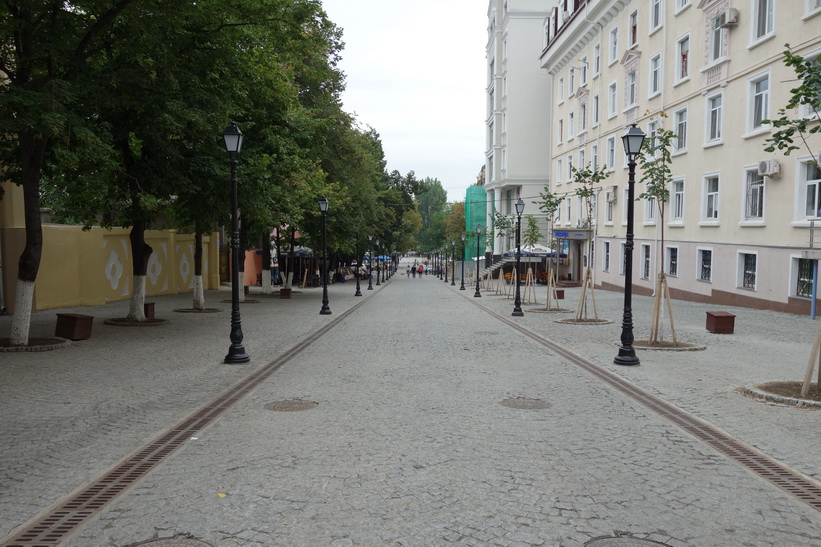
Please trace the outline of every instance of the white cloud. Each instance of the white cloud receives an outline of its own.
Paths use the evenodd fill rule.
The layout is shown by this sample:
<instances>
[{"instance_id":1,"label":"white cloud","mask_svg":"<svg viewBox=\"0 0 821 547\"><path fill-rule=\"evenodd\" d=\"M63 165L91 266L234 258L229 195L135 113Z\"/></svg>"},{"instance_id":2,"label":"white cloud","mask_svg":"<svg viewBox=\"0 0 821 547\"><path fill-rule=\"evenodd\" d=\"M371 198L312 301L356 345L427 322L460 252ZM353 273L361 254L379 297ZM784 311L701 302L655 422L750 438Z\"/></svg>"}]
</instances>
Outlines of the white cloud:
<instances>
[{"instance_id":1,"label":"white cloud","mask_svg":"<svg viewBox=\"0 0 821 547\"><path fill-rule=\"evenodd\" d=\"M380 135L385 152L388 170L404 173L413 170L418 178L438 178L446 190L450 201L464 201L464 190L474 182L484 162L485 143L486 81L485 47L487 40L487 3L477 0L323 0L323 7L332 21L343 29L345 46L340 67L346 74L347 89L343 96L344 110L355 114L361 124L373 127Z\"/></svg>"}]
</instances>

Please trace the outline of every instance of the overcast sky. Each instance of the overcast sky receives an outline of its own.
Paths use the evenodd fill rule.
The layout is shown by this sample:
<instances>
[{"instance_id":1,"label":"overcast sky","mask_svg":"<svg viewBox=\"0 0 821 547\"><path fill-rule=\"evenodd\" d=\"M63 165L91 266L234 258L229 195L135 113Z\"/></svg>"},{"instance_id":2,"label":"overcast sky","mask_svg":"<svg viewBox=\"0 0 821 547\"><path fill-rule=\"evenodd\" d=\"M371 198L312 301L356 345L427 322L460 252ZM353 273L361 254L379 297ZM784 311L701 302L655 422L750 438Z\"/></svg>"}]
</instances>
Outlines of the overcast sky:
<instances>
[{"instance_id":1,"label":"overcast sky","mask_svg":"<svg viewBox=\"0 0 821 547\"><path fill-rule=\"evenodd\" d=\"M355 115L361 126L372 126L380 135L389 172L397 169L403 175L412 170L420 180L427 177L438 179L447 192L449 201L464 201L466 188L474 183L484 162L485 142L485 111L487 19L487 0L321 0L331 21L343 28L345 45L340 66L346 75L346 91L343 95L344 110Z\"/></svg>"}]
</instances>

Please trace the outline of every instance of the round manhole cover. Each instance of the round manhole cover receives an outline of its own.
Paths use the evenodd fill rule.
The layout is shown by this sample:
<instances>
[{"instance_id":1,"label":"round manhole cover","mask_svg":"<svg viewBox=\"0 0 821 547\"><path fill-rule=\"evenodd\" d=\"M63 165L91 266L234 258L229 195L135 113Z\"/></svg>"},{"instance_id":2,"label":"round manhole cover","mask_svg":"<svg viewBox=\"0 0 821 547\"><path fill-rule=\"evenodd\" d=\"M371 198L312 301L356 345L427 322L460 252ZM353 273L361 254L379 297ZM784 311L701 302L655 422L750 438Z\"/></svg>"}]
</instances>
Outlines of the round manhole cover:
<instances>
[{"instance_id":1,"label":"round manhole cover","mask_svg":"<svg viewBox=\"0 0 821 547\"><path fill-rule=\"evenodd\" d=\"M532 410L549 408L551 405L543 400L523 397L518 397L514 398L509 398L499 402L504 406L515 409L521 409Z\"/></svg>"},{"instance_id":2,"label":"round manhole cover","mask_svg":"<svg viewBox=\"0 0 821 547\"><path fill-rule=\"evenodd\" d=\"M317 402L296 399L292 400L277 401L270 403L265 406L266 410L279 411L301 411L311 409L319 405Z\"/></svg>"},{"instance_id":3,"label":"round manhole cover","mask_svg":"<svg viewBox=\"0 0 821 547\"><path fill-rule=\"evenodd\" d=\"M609 537L603 538L595 539L585 544L586 547L648 547L653 546L657 547L666 545L667 544L659 543L654 541L629 537Z\"/></svg>"}]
</instances>

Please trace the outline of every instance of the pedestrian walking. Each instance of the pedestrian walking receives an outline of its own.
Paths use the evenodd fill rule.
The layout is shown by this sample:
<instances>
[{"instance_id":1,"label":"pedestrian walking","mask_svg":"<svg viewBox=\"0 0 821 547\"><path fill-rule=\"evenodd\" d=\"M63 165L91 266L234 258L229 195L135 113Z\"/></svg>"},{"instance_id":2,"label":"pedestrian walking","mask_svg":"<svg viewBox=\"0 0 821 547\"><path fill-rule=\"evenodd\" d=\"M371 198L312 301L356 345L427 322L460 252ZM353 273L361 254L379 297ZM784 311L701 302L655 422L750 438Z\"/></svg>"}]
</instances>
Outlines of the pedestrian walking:
<instances>
[{"instance_id":1,"label":"pedestrian walking","mask_svg":"<svg viewBox=\"0 0 821 547\"><path fill-rule=\"evenodd\" d=\"M418 266L418 271L420 279L421 279L423 275L424 269L422 265Z\"/></svg>"}]
</instances>

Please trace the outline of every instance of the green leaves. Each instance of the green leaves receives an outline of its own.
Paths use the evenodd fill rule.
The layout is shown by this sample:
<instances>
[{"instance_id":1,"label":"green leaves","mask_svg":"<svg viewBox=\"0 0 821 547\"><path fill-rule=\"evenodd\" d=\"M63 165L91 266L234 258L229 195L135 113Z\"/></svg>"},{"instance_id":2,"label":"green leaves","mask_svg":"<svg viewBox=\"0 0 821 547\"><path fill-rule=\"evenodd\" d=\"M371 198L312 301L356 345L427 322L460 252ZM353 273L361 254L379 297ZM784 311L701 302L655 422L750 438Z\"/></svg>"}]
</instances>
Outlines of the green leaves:
<instances>
[{"instance_id":1,"label":"green leaves","mask_svg":"<svg viewBox=\"0 0 821 547\"><path fill-rule=\"evenodd\" d=\"M821 57L807 58L793 53L789 44L785 44L784 63L795 71L798 85L790 90L790 98L784 108L778 110L779 118L763 121L778 130L765 140L764 150L771 153L778 150L787 155L794 151L804 149L810 154L817 158L817 151L812 149L808 141L808 137L821 131L818 121L821 114Z\"/></svg>"}]
</instances>

